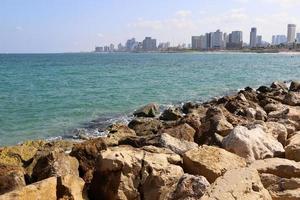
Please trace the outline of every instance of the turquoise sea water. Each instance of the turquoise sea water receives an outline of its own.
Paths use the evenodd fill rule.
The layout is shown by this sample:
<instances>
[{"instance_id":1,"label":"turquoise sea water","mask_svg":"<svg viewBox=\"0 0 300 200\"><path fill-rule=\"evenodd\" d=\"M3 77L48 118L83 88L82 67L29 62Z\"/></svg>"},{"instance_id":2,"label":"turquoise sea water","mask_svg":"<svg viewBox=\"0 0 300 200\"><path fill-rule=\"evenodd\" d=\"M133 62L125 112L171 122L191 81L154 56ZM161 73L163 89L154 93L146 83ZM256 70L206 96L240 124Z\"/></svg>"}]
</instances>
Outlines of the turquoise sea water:
<instances>
[{"instance_id":1,"label":"turquoise sea water","mask_svg":"<svg viewBox=\"0 0 300 200\"><path fill-rule=\"evenodd\" d=\"M170 104L193 100L205 100L235 90L249 86L255 87L264 84L268 84L275 80L285 80L300 79L300 55L264 54L212 53L153 54L131 54L127 53L105 54L94 54L54 54L0 55L0 145L14 144L27 139L47 138L71 134L70 130L82 126L87 122L99 118L108 119L112 117L121 117L131 113L136 108L150 102L157 102L161 104Z\"/></svg>"}]
</instances>

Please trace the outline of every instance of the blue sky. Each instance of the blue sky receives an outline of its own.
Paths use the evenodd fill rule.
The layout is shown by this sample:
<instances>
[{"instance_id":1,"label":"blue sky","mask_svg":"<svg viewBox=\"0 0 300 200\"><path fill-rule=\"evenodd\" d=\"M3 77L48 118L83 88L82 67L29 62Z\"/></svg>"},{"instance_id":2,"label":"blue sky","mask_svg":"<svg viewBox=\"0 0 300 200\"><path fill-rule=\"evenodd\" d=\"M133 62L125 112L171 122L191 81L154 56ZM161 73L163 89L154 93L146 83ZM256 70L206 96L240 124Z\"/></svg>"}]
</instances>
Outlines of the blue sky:
<instances>
[{"instance_id":1,"label":"blue sky","mask_svg":"<svg viewBox=\"0 0 300 200\"><path fill-rule=\"evenodd\" d=\"M120 42L124 43L128 38L135 37L140 41L146 36L156 37L159 41L169 41L173 44L182 43L190 43L190 35L198 35L218 29L227 32L234 30L244 30L244 40L248 42L250 28L255 25L258 29L258 33L263 35L263 40L270 41L272 34L286 34L287 23L297 23L300 33L300 0L0 0L0 52L4 53L53 52L91 51L96 46L113 43L116 45Z\"/></svg>"}]
</instances>

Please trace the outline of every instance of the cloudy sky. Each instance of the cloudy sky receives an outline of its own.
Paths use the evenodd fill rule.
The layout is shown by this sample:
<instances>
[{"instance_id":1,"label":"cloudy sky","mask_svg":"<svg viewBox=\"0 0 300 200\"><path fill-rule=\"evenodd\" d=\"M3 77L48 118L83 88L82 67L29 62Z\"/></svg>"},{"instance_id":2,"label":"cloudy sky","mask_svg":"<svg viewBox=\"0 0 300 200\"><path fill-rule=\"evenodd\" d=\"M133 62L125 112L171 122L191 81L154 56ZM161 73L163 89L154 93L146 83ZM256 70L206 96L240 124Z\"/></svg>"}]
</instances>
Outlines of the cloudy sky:
<instances>
[{"instance_id":1,"label":"cloudy sky","mask_svg":"<svg viewBox=\"0 0 300 200\"><path fill-rule=\"evenodd\" d=\"M300 33L300 0L0 0L0 52L4 53L52 52L91 51L94 47L112 43L116 44L120 42L124 43L128 38L134 37L141 41L145 36L151 36L156 38L160 41L169 41L173 44L184 43L190 43L190 36L202 34L220 29L225 32L229 32L233 30L242 30L244 34L244 40L248 43L250 27L254 26L258 28L258 34L262 34L265 41L270 41L273 34L286 34L287 23L296 23Z\"/></svg>"}]
</instances>

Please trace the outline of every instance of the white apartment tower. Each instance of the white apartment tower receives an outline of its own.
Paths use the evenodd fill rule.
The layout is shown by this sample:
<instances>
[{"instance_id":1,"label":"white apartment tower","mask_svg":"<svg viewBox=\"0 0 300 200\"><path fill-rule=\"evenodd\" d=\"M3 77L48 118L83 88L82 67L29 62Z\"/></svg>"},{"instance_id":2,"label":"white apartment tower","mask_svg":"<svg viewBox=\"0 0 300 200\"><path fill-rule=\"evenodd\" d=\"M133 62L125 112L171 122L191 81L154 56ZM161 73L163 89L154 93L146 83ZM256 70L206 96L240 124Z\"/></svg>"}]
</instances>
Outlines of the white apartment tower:
<instances>
[{"instance_id":1,"label":"white apartment tower","mask_svg":"<svg viewBox=\"0 0 300 200\"><path fill-rule=\"evenodd\" d=\"M290 44L295 42L296 34L296 25L294 24L288 24L287 37L287 43Z\"/></svg>"}]
</instances>

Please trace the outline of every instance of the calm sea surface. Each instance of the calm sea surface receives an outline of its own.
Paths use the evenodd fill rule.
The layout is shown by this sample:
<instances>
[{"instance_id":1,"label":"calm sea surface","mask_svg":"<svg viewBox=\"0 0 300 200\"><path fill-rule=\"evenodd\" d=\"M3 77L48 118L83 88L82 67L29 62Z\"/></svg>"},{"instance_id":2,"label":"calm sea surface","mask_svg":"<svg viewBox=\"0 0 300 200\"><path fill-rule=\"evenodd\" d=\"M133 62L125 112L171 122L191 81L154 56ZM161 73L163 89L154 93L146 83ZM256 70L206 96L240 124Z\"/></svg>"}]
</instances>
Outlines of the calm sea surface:
<instances>
[{"instance_id":1,"label":"calm sea surface","mask_svg":"<svg viewBox=\"0 0 300 200\"><path fill-rule=\"evenodd\" d=\"M0 145L15 144L26 139L48 138L68 135L72 129L83 126L87 122L99 118L108 119L112 117L121 118L131 113L134 109L150 102L157 102L164 105L193 100L204 100L248 86L256 87L262 84L268 84L275 80L285 80L300 79L300 55L264 54L205 53L173 54L135 54L122 53L118 54L68 54L0 55Z\"/></svg>"}]
</instances>

